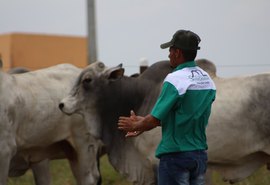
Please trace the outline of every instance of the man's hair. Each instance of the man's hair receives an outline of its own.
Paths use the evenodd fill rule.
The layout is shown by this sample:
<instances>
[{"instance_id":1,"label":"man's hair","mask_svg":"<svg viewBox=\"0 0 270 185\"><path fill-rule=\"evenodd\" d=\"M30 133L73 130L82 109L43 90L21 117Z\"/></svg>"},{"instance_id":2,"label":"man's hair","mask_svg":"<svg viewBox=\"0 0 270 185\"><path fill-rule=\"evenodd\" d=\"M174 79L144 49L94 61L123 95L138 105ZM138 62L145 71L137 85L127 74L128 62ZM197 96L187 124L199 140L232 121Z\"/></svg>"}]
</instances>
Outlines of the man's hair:
<instances>
[{"instance_id":1,"label":"man's hair","mask_svg":"<svg viewBox=\"0 0 270 185\"><path fill-rule=\"evenodd\" d=\"M184 50L182 49L183 56L185 60L186 61L190 61L195 60L197 54L197 50Z\"/></svg>"}]
</instances>

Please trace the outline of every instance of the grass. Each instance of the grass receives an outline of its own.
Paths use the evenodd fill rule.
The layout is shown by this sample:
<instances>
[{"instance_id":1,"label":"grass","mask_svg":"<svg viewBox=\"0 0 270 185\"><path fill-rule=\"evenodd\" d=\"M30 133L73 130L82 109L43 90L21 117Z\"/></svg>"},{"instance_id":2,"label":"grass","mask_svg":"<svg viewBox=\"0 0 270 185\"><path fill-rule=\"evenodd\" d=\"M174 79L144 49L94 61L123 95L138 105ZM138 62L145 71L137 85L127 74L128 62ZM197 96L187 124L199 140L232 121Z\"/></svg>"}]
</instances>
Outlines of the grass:
<instances>
[{"instance_id":1,"label":"grass","mask_svg":"<svg viewBox=\"0 0 270 185\"><path fill-rule=\"evenodd\" d=\"M50 169L52 180L52 184L55 185L76 185L76 183L74 179L68 163L66 160L55 160L50 162ZM131 185L131 183L127 182L124 178L117 173L110 164L106 155L101 158L101 174L103 178L102 179L102 185ZM8 180L8 185L35 185L32 173L31 171L28 171L25 175L20 177L10 178Z\"/></svg>"},{"instance_id":2,"label":"grass","mask_svg":"<svg viewBox=\"0 0 270 185\"><path fill-rule=\"evenodd\" d=\"M75 181L73 177L67 161L65 160L56 160L51 162L50 168L52 177L52 185L76 185ZM103 179L102 185L132 185L128 182L115 171L111 166L108 161L107 155L101 158L101 172ZM236 185L270 185L270 173L265 166L254 173L254 174L243 181L233 184ZM24 176L15 178L8 178L8 185L35 185L32 174L29 170ZM214 172L212 177L213 181L213 185L228 185L228 183L223 182L219 174Z\"/></svg>"},{"instance_id":3,"label":"grass","mask_svg":"<svg viewBox=\"0 0 270 185\"><path fill-rule=\"evenodd\" d=\"M256 172L246 179L240 182L233 184L236 185L269 185L270 183L270 171L267 170L265 165L263 167L256 171ZM221 177L218 173L214 172L212 176L213 184L216 185L227 185L230 183L223 182Z\"/></svg>"}]
</instances>

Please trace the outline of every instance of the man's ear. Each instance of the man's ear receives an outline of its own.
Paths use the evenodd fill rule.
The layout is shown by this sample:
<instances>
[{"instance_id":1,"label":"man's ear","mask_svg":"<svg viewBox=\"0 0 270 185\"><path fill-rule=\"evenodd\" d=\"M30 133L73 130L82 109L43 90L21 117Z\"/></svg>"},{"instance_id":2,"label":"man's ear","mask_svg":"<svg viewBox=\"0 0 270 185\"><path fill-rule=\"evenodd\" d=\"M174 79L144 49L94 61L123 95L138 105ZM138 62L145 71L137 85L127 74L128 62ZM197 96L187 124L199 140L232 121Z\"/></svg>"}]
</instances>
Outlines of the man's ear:
<instances>
[{"instance_id":1,"label":"man's ear","mask_svg":"<svg viewBox=\"0 0 270 185\"><path fill-rule=\"evenodd\" d=\"M180 49L176 49L176 56L177 58L181 57L182 53L182 50Z\"/></svg>"}]
</instances>

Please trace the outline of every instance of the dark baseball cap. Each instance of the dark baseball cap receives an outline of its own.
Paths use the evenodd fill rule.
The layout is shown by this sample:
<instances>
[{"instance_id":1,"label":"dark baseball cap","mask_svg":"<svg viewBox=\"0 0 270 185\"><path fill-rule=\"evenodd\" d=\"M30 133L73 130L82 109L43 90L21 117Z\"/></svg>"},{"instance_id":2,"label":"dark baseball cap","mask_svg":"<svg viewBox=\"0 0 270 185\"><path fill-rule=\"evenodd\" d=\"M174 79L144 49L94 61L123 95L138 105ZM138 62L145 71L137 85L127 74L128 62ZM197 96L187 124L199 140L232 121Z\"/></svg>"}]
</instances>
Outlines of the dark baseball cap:
<instances>
[{"instance_id":1,"label":"dark baseball cap","mask_svg":"<svg viewBox=\"0 0 270 185\"><path fill-rule=\"evenodd\" d=\"M171 47L175 47L180 49L191 50L198 50L201 48L198 46L200 42L201 41L199 36L193 32L188 30L178 30L173 36L171 40L171 41L165 43L160 45L161 48L163 49Z\"/></svg>"}]
</instances>

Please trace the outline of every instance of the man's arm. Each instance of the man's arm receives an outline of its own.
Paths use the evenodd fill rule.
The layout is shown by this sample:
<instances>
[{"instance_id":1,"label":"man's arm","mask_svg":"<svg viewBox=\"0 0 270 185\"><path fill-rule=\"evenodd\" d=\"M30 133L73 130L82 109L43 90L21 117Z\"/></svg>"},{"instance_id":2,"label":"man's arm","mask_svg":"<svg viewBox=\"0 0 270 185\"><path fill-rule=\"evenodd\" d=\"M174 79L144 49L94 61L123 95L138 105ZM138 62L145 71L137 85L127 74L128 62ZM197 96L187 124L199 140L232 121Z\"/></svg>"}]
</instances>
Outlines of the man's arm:
<instances>
[{"instance_id":1,"label":"man's arm","mask_svg":"<svg viewBox=\"0 0 270 185\"><path fill-rule=\"evenodd\" d=\"M131 112L131 116L129 117L125 117L123 116L119 117L118 125L118 129L123 130L127 132L142 131L147 131L152 129L158 126L160 126L160 120L154 117L150 114L144 117L138 116L136 116L134 112Z\"/></svg>"}]
</instances>

